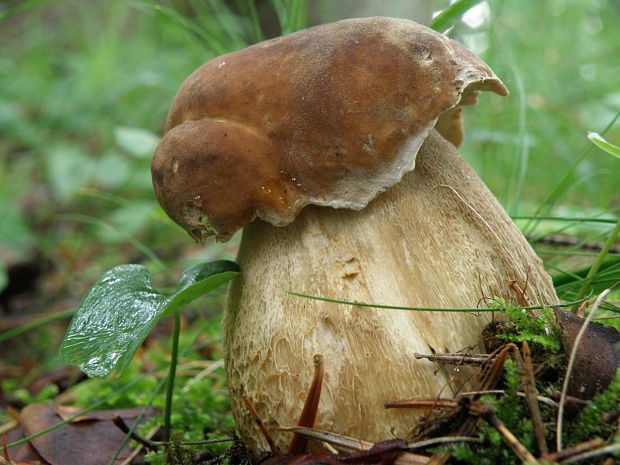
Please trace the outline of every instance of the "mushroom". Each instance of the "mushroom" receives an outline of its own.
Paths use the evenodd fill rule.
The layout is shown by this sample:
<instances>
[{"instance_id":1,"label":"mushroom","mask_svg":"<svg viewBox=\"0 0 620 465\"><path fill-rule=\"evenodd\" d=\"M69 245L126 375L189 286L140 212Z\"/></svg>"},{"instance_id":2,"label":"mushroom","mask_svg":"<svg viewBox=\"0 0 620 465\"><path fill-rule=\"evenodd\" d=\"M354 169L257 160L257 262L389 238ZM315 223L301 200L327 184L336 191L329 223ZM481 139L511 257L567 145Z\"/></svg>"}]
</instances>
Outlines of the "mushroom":
<instances>
[{"instance_id":1,"label":"mushroom","mask_svg":"<svg viewBox=\"0 0 620 465\"><path fill-rule=\"evenodd\" d=\"M464 367L447 370L413 356L418 353L476 350L483 328L491 319L488 313L403 311L331 303L292 296L287 290L351 301L430 308L476 308L485 297L523 298L508 282L516 280L529 300L546 305L557 300L550 278L521 233L455 147L462 138L460 106L474 103L480 89L507 96L507 89L483 61L457 43L425 27L404 19L369 18L348 20L315 27L213 59L194 72L184 83L171 106L164 137L153 158L152 171L157 198L170 217L200 241L211 235L224 242L245 226L238 256L243 275L230 286L224 325L225 359L233 412L243 438L256 454L268 448L242 401L249 398L281 449L291 438L278 427L295 425L312 379L312 355L321 353L324 365L323 390L316 426L368 441L407 436L418 420L416 413L383 409L384 400L451 395L476 384L473 374Z\"/></svg>"}]
</instances>

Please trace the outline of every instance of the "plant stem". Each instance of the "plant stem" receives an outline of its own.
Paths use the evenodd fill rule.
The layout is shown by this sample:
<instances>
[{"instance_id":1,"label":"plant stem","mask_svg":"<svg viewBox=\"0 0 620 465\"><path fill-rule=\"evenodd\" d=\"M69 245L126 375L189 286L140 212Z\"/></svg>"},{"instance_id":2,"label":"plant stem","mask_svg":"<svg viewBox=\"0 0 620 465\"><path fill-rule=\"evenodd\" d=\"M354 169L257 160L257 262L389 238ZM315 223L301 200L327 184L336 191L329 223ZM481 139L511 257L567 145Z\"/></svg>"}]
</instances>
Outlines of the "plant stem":
<instances>
[{"instance_id":1,"label":"plant stem","mask_svg":"<svg viewBox=\"0 0 620 465\"><path fill-rule=\"evenodd\" d=\"M615 227L612 231L589 271L582 284L575 299L577 302L584 297L590 286L592 280L600 268L610 249L620 234L620 220L618 220ZM575 304L572 309L573 313L577 312L578 304Z\"/></svg>"},{"instance_id":2,"label":"plant stem","mask_svg":"<svg viewBox=\"0 0 620 465\"><path fill-rule=\"evenodd\" d=\"M173 394L177 363L180 328L180 313L178 309L174 313L174 325L172 339L171 356L170 367L168 377L166 395L165 413L164 434L164 442L168 443L170 441L171 433L171 418Z\"/></svg>"}]
</instances>

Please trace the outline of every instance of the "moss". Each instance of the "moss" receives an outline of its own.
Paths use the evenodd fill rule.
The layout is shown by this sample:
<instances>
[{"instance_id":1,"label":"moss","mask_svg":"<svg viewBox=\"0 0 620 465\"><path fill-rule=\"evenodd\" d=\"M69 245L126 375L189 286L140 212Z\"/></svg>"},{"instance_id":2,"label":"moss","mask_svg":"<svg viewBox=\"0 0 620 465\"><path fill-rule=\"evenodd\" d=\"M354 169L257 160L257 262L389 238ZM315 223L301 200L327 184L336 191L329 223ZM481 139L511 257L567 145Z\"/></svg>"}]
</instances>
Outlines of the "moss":
<instances>
[{"instance_id":1,"label":"moss","mask_svg":"<svg viewBox=\"0 0 620 465\"><path fill-rule=\"evenodd\" d=\"M503 333L498 336L502 340L519 344L526 341L531 345L533 350L537 348L542 349L549 355L560 353L562 347L559 328L555 322L552 310L549 307L535 312L516 307L504 299L496 298L492 307L502 311L506 315L507 319L506 325Z\"/></svg>"},{"instance_id":2,"label":"moss","mask_svg":"<svg viewBox=\"0 0 620 465\"><path fill-rule=\"evenodd\" d=\"M620 369L618 369L614 378L608 389L595 397L584 409L575 420L571 422L565 435L569 443L573 444L581 442L593 437L598 437L605 438L609 436L617 430L617 422L607 422L603 421L603 414L610 413L620 408Z\"/></svg>"}]
</instances>

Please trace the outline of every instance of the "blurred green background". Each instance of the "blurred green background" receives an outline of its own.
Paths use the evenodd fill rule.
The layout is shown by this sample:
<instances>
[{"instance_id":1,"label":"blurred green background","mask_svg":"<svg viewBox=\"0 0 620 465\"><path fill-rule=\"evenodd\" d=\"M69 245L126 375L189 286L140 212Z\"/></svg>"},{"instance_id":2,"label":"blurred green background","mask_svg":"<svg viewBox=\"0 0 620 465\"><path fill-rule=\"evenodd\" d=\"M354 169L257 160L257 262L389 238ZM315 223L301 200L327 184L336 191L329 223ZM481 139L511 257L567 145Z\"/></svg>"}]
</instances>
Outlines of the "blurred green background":
<instances>
[{"instance_id":1,"label":"blurred green background","mask_svg":"<svg viewBox=\"0 0 620 465\"><path fill-rule=\"evenodd\" d=\"M428 24L436 13L449 5L447 1L416 1L180 0L42 1L0 1L0 288L4 288L2 303L7 314L41 312L74 306L103 271L118 263L144 262L164 285L192 262L219 257L234 258L237 241L200 248L164 215L154 199L149 170L150 157L160 137L169 104L186 76L211 57L311 25L349 17L376 15L400 16ZM620 124L612 124L620 109L620 3L606 0L542 0L528 3L496 0L478 2L445 32L483 57L512 91L507 99L485 94L477 107L466 109L466 137L462 151L512 215L615 217L620 206L620 163L592 146L586 139L587 130L604 131L609 142L620 144ZM602 241L611 225L520 221L524 231L535 238L558 231L588 241ZM556 253L545 257L552 271L572 264Z\"/></svg>"}]
</instances>

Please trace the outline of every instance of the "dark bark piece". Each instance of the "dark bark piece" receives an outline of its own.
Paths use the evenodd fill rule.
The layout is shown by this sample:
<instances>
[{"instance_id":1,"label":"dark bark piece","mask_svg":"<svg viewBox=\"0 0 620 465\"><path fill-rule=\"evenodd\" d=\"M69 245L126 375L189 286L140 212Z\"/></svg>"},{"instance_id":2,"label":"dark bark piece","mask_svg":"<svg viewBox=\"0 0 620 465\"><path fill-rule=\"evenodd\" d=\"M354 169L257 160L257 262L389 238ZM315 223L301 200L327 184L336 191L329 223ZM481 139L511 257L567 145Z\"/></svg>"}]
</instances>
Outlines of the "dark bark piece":
<instances>
[{"instance_id":1,"label":"dark bark piece","mask_svg":"<svg viewBox=\"0 0 620 465\"><path fill-rule=\"evenodd\" d=\"M605 390L614 378L616 371L620 366L620 334L615 328L592 322L588 327L577 350L574 365L568 387L568 395L586 400L592 399L595 395ZM561 329L563 346L568 355L572 352L576 338L585 320L565 310L557 309L555 314Z\"/></svg>"}]
</instances>

